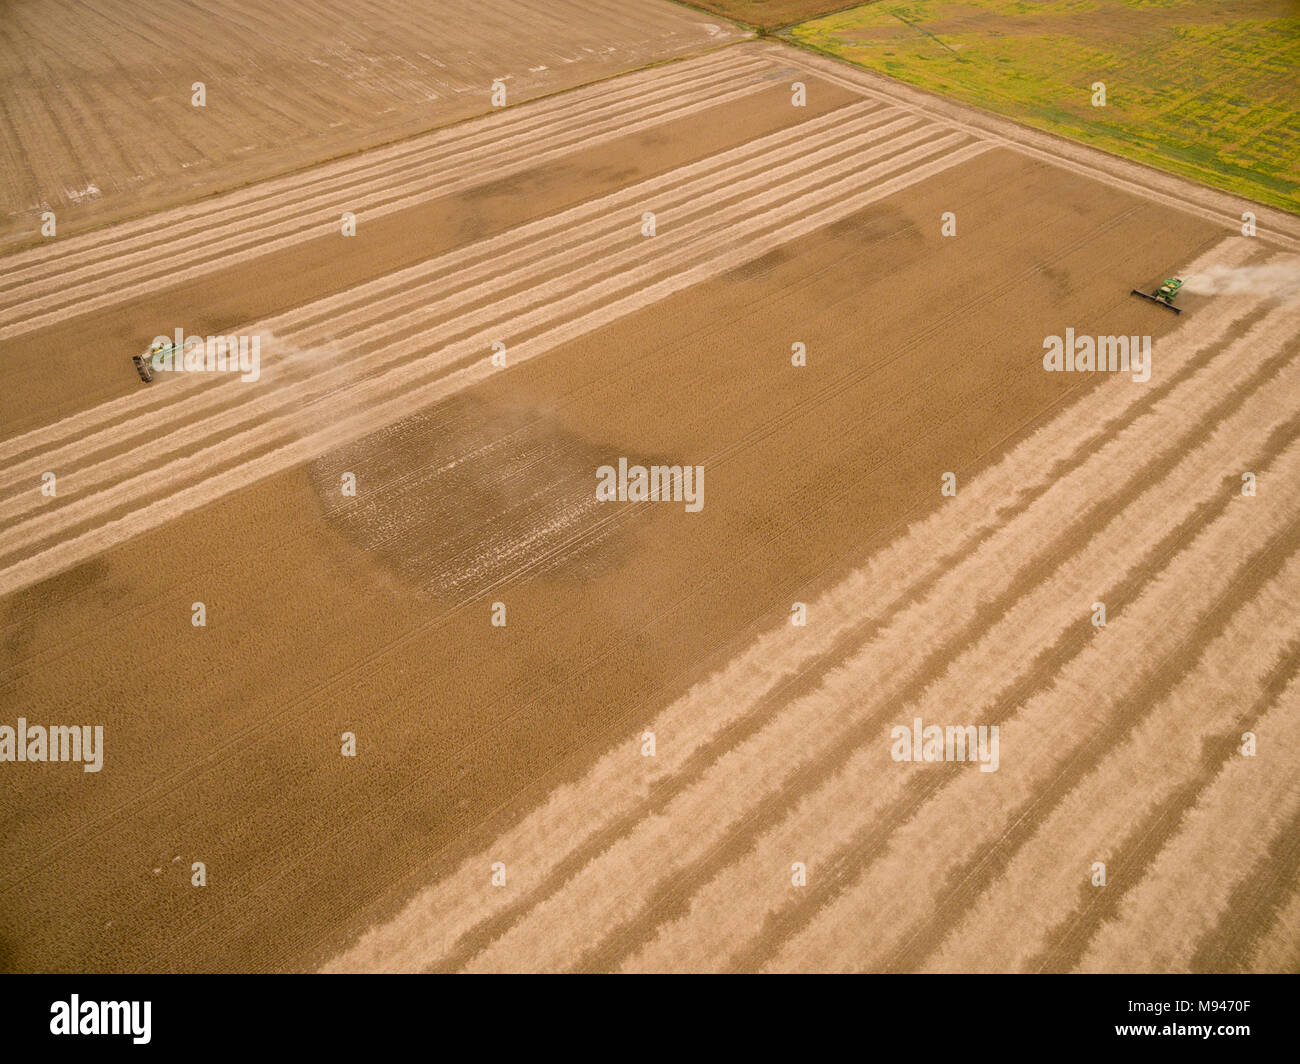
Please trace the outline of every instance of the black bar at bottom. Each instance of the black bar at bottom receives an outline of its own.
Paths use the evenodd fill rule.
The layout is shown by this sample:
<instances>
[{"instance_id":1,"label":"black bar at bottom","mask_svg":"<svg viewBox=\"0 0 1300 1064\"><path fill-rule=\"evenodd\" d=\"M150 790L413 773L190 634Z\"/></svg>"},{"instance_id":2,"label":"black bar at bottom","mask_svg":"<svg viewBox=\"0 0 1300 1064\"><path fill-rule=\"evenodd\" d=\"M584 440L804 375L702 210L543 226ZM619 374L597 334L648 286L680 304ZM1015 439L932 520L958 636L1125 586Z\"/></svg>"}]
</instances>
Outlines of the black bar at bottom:
<instances>
[{"instance_id":1,"label":"black bar at bottom","mask_svg":"<svg viewBox=\"0 0 1300 1064\"><path fill-rule=\"evenodd\" d=\"M731 1054L756 1041L766 1053L853 1050L972 1048L987 1051L1063 1049L1175 1049L1180 1055L1199 1046L1216 1053L1295 1048L1297 983L1294 976L946 976L600 977L276 976L38 975L0 977L0 1055L63 1048L141 1052L262 1048L342 1052L424 1044L432 1051L496 1054L505 1048L615 1054L631 1048L674 1055L715 1045Z\"/></svg>"}]
</instances>

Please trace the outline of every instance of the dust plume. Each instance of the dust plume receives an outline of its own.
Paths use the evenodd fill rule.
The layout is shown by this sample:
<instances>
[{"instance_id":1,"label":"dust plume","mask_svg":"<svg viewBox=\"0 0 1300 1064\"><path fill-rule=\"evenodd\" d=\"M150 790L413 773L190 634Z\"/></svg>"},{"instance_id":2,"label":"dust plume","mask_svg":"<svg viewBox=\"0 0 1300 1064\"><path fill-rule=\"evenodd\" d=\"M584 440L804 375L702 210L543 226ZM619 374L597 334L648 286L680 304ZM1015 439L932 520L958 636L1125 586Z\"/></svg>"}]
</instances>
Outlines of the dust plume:
<instances>
[{"instance_id":1,"label":"dust plume","mask_svg":"<svg viewBox=\"0 0 1300 1064\"><path fill-rule=\"evenodd\" d=\"M1207 295L1252 295L1287 302L1300 300L1300 258L1290 258L1256 265L1236 266L1213 266L1186 279L1185 288L1188 293Z\"/></svg>"}]
</instances>

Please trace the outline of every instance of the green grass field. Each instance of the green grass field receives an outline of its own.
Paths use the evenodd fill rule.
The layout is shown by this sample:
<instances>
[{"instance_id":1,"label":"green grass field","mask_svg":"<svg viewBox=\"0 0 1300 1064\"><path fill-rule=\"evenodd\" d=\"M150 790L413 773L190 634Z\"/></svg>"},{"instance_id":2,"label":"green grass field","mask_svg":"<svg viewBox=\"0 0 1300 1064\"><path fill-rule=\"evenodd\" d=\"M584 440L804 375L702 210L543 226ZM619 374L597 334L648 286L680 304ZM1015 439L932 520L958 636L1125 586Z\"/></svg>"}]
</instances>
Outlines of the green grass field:
<instances>
[{"instance_id":1,"label":"green grass field","mask_svg":"<svg viewBox=\"0 0 1300 1064\"><path fill-rule=\"evenodd\" d=\"M787 32L793 40L944 95L1291 212L1300 213L1300 4L1283 0L983 0L972 2L884 0L802 24ZM1093 82L1105 83L1106 106L1092 105Z\"/></svg>"}]
</instances>

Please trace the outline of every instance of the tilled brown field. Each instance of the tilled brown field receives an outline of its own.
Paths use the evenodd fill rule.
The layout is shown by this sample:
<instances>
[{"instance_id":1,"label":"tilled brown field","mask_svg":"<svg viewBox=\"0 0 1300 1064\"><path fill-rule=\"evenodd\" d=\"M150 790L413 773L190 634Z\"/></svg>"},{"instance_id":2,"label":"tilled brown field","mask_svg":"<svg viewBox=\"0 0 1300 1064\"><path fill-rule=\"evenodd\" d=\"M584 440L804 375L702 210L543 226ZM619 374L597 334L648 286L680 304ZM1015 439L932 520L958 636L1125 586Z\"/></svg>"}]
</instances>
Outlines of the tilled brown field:
<instances>
[{"instance_id":1,"label":"tilled brown field","mask_svg":"<svg viewBox=\"0 0 1300 1064\"><path fill-rule=\"evenodd\" d=\"M1241 239L1227 198L1049 141L768 44L746 44L576 91L587 137L559 138L572 113L559 96L459 127L409 159L402 145L0 260L0 343L16 380L22 349L65 353L33 402L8 389L0 454L0 718L104 723L104 770L5 764L0 845L0 964L10 970L1275 970L1295 965L1300 631L1287 606L1300 590L1298 307L1263 290L1192 293L1180 318L1128 295L1133 284L1292 262L1296 225ZM175 325L264 337L261 379L162 373L146 390L126 357ZM1151 378L1043 372L1043 338L1066 332L1154 336ZM704 466L704 506L595 502L595 470L620 459ZM1000 767L893 761L890 729L913 722L1000 726ZM326 233L342 197L371 204L354 239Z\"/></svg>"}]
</instances>

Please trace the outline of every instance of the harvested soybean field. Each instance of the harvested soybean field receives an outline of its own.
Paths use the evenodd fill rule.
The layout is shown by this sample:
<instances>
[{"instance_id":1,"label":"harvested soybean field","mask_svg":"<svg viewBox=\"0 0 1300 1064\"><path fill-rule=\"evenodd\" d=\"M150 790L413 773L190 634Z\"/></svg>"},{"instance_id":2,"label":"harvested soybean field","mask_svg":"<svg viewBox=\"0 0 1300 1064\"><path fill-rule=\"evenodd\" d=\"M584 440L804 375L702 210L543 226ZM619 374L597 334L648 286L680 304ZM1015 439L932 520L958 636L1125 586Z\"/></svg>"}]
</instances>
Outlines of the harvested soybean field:
<instances>
[{"instance_id":1,"label":"harvested soybean field","mask_svg":"<svg viewBox=\"0 0 1300 1064\"><path fill-rule=\"evenodd\" d=\"M17 972L790 972L1289 971L1300 958L1300 617L1300 414L1300 222L1260 204L1248 236L1237 198L1055 139L773 41L739 41L350 155L0 258L0 646L1 813L0 968ZM35 727L100 726L78 763L16 753L18 720ZM129 357L175 331L230 339L243 360L182 348L141 381ZM1177 275L1179 313L1132 296Z\"/></svg>"},{"instance_id":2,"label":"harvested soybean field","mask_svg":"<svg viewBox=\"0 0 1300 1064\"><path fill-rule=\"evenodd\" d=\"M191 3L186 0L109 0L89 6L68 0L9 0L0 23L0 190L0 249L40 242L49 227L67 233L183 202L493 111L494 94L510 103L545 96L653 63L700 52L743 37L744 30L662 0L546 0L498 0L487 7L472 0L266 3L261 0Z\"/></svg>"}]
</instances>

